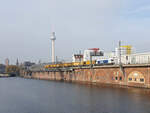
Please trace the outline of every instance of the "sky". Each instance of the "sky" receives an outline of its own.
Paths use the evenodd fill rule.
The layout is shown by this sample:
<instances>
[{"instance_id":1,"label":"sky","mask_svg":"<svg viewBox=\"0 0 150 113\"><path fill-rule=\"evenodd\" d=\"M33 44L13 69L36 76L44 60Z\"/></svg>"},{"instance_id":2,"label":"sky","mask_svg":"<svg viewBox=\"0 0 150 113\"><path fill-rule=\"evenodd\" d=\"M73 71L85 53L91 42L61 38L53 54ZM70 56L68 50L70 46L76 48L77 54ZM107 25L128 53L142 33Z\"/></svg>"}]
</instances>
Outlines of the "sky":
<instances>
[{"instance_id":1,"label":"sky","mask_svg":"<svg viewBox=\"0 0 150 113\"><path fill-rule=\"evenodd\" d=\"M59 60L67 60L71 59L73 53L79 53L80 50L91 48L99 48L106 51L114 51L115 47L117 47L119 39L121 40L123 45L131 45L135 48L137 52L143 52L150 51L150 12L150 0L0 0L0 63L4 63L5 58L10 58L10 63L15 64L17 57L20 62L27 61L37 62L40 60L43 62L49 62L51 59L51 46L50 33L54 31L56 32L56 54Z\"/></svg>"}]
</instances>

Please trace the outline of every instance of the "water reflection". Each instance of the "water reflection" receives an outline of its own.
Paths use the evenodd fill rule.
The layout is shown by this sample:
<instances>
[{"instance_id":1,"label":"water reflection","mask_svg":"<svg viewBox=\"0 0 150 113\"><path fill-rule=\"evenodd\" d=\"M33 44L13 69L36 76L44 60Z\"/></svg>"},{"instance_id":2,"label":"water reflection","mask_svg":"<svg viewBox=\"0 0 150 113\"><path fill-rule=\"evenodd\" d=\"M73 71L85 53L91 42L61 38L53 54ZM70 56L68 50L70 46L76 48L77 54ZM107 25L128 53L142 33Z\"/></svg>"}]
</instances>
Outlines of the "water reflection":
<instances>
[{"instance_id":1,"label":"water reflection","mask_svg":"<svg viewBox=\"0 0 150 113\"><path fill-rule=\"evenodd\" d=\"M8 78L6 79L0 79L0 113L150 113L150 90L146 89L130 88L121 88L106 86L99 86L89 85L75 84L59 82L34 80L18 78Z\"/></svg>"}]
</instances>

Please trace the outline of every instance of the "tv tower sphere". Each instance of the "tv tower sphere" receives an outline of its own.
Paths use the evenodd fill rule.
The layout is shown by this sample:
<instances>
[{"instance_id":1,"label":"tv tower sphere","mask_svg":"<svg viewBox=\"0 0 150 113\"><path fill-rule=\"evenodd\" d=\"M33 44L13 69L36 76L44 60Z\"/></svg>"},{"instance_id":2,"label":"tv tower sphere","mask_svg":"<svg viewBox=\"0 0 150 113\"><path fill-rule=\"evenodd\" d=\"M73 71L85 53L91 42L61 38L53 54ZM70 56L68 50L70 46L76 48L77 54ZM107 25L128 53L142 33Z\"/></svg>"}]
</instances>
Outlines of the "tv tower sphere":
<instances>
[{"instance_id":1,"label":"tv tower sphere","mask_svg":"<svg viewBox=\"0 0 150 113\"><path fill-rule=\"evenodd\" d=\"M55 32L52 32L51 35L51 40L56 40Z\"/></svg>"},{"instance_id":2,"label":"tv tower sphere","mask_svg":"<svg viewBox=\"0 0 150 113\"><path fill-rule=\"evenodd\" d=\"M50 40L51 38L52 46L52 63L55 63L55 41L56 39L55 32L52 32L51 36Z\"/></svg>"}]
</instances>

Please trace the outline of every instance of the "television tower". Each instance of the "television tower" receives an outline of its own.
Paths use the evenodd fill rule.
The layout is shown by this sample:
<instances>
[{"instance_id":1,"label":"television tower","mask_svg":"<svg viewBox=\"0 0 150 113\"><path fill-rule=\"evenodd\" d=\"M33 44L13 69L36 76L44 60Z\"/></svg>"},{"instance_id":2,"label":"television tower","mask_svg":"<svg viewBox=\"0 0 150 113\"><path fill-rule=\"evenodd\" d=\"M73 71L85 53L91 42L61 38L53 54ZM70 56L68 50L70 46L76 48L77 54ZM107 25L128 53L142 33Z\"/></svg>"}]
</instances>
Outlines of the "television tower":
<instances>
[{"instance_id":1,"label":"television tower","mask_svg":"<svg viewBox=\"0 0 150 113\"><path fill-rule=\"evenodd\" d=\"M55 63L55 41L56 39L55 32L52 32L51 35L52 47L52 63Z\"/></svg>"}]
</instances>

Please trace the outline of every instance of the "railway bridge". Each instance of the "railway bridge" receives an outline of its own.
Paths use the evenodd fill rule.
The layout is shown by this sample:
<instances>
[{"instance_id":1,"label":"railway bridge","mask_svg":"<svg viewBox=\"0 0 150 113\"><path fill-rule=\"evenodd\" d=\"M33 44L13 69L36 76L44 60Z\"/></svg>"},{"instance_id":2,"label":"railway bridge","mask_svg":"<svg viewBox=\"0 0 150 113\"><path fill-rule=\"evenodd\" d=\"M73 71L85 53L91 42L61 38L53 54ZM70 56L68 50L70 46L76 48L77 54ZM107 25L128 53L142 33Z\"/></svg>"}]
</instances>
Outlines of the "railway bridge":
<instances>
[{"instance_id":1,"label":"railway bridge","mask_svg":"<svg viewBox=\"0 0 150 113\"><path fill-rule=\"evenodd\" d=\"M136 87L150 88L150 64L137 64L131 65L122 65L121 69L119 65L108 65L100 66L86 67L79 67L61 68L47 70L33 71L34 70L26 71L22 71L22 76L31 78L49 80L60 80L72 82L83 82L88 83L103 84L127 86Z\"/></svg>"}]
</instances>

